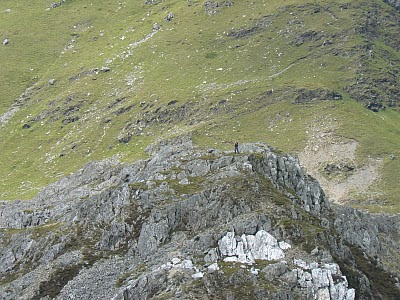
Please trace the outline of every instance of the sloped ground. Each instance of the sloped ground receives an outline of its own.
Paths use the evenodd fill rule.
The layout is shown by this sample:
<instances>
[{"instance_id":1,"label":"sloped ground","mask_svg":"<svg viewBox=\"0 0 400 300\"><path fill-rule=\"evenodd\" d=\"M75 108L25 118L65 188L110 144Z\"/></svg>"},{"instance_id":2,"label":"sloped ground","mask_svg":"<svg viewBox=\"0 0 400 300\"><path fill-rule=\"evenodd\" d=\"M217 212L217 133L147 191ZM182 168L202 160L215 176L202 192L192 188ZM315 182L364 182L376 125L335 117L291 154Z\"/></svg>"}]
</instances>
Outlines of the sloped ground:
<instances>
[{"instance_id":1,"label":"sloped ground","mask_svg":"<svg viewBox=\"0 0 400 300\"><path fill-rule=\"evenodd\" d=\"M323 120L317 120L308 128L309 139L305 148L299 155L302 164L312 176L318 180L332 202L341 203L351 202L355 195L362 195L365 197L373 197L378 198L383 195L373 195L370 188L373 184L379 182L383 166L383 159L368 159L365 163L361 164L356 160L356 151L359 143L354 140L350 140L339 136L335 133L335 123L338 124L332 119L325 119Z\"/></svg>"},{"instance_id":2,"label":"sloped ground","mask_svg":"<svg viewBox=\"0 0 400 300\"><path fill-rule=\"evenodd\" d=\"M306 124L312 124L315 116L324 116L324 107L334 102L334 118L338 119L337 134L358 142L356 165L365 165L368 157L383 160L380 176L382 182L374 186L377 204L366 208L398 211L398 186L399 162L386 159L391 154L400 158L398 147L400 122L397 109L399 58L398 46L399 14L395 9L381 1L319 1L311 3L298 0L286 2L274 1L207 2L132 1L118 4L106 1L86 2L66 1L54 8L46 1L7 1L0 3L0 42L7 38L10 42L0 47L1 126L0 131L0 198L5 199L29 199L46 185L77 170L90 161L117 156L131 162L146 155L144 151L147 145L158 138L194 131L198 145L230 147L235 140L242 142L262 140L285 151L299 153L304 150L308 137ZM363 106L380 112L374 113Z\"/></svg>"},{"instance_id":3,"label":"sloped ground","mask_svg":"<svg viewBox=\"0 0 400 300\"><path fill-rule=\"evenodd\" d=\"M321 299L395 299L399 292L398 279L399 271L394 263L398 259L390 255L398 249L398 218L385 216L371 216L346 207L332 208L317 182L304 173L295 157L274 153L271 148L262 144L241 145L239 155L214 149L195 148L189 138L184 137L153 145L149 150L150 159L126 165L110 160L90 163L78 172L49 186L32 201L3 202L0 207L1 245L0 259L1 273L0 298L5 299L39 299L45 297L60 299L143 299L147 298L208 299L242 298L246 299L274 299L307 297Z\"/></svg>"}]
</instances>

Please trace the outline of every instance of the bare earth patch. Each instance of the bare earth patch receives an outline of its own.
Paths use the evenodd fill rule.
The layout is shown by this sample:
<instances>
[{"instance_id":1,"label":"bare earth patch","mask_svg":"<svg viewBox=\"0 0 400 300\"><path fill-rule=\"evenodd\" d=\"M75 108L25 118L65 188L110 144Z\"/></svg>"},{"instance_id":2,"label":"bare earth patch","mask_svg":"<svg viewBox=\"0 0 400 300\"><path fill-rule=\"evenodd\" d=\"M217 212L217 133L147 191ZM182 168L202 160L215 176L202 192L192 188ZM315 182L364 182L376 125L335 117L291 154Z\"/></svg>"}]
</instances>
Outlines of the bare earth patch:
<instances>
[{"instance_id":1,"label":"bare earth patch","mask_svg":"<svg viewBox=\"0 0 400 300\"><path fill-rule=\"evenodd\" d=\"M299 157L302 164L306 169L308 173L318 180L331 201L338 203L348 202L355 197L364 197L371 193L367 190L380 179L380 170L383 165L383 160L377 159L370 159L365 163L361 165L356 161L356 150L358 145L357 141L338 136L334 131L337 125L336 120L329 118L318 118L308 129L309 139L304 150L300 153Z\"/></svg>"}]
</instances>

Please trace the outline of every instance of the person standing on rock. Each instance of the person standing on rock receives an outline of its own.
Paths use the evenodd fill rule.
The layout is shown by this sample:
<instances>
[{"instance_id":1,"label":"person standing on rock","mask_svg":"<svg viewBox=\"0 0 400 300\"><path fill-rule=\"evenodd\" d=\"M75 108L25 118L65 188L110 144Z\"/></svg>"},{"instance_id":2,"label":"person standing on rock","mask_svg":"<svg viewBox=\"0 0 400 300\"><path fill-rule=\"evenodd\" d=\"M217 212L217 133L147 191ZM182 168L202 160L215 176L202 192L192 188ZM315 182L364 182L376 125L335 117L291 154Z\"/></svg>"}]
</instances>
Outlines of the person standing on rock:
<instances>
[{"instance_id":1,"label":"person standing on rock","mask_svg":"<svg viewBox=\"0 0 400 300\"><path fill-rule=\"evenodd\" d=\"M238 145L239 147L238 142L235 142L234 147L235 151L235 155L236 153L240 154L239 153Z\"/></svg>"}]
</instances>

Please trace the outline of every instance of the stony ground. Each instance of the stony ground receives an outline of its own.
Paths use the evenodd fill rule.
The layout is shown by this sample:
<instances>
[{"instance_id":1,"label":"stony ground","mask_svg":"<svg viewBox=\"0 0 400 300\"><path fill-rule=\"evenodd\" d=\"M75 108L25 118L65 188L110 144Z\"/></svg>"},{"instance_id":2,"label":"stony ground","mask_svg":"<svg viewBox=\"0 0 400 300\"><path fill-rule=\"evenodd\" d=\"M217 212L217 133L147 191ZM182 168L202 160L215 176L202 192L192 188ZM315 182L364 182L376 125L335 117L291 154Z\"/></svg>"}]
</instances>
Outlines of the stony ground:
<instances>
[{"instance_id":1,"label":"stony ground","mask_svg":"<svg viewBox=\"0 0 400 300\"><path fill-rule=\"evenodd\" d=\"M265 144L245 144L240 146L241 155L209 148L196 148L187 136L154 144L147 149L150 159L127 165L121 164L116 159L90 163L78 172L49 186L31 201L2 202L0 206L1 245L0 260L0 298L5 299L39 299L43 298L70 299L163 299L167 298L186 299L239 299L295 299L299 297L309 297L317 299L339 299L372 298L394 299L399 290L397 257L392 254L399 250L398 218L381 215L369 215L347 207L332 207L317 181L307 175L296 158L275 152Z\"/></svg>"},{"instance_id":2,"label":"stony ground","mask_svg":"<svg viewBox=\"0 0 400 300\"><path fill-rule=\"evenodd\" d=\"M332 202L339 203L348 203L352 201L355 195L372 198L380 198L384 193L374 194L370 191L370 187L375 184L379 183L383 165L383 159L370 158L361 163L357 160L356 150L359 145L357 141L339 136L335 133L338 125L337 120L331 118L317 119L307 130L308 136L307 145L299 155L302 164L312 176L317 179Z\"/></svg>"}]
</instances>

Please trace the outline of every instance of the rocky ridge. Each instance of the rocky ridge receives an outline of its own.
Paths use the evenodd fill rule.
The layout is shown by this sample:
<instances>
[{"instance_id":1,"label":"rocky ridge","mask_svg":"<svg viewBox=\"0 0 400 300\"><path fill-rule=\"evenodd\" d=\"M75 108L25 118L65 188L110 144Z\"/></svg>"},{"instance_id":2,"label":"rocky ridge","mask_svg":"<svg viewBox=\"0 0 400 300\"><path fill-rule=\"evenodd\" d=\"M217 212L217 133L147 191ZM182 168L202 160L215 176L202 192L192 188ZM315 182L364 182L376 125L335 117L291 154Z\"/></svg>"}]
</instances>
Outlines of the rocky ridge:
<instances>
[{"instance_id":1,"label":"rocky ridge","mask_svg":"<svg viewBox=\"0 0 400 300\"><path fill-rule=\"evenodd\" d=\"M241 154L196 148L188 137L180 137L172 140L162 141L148 148L149 158L126 166L113 159L90 163L78 172L47 187L31 201L0 202L0 299L39 299L43 298L70 299L162 299L169 298L184 299L200 297L218 299L250 298L255 299L294 299L303 297L317 299L395 299L399 293L399 265L388 263L399 258L392 255L399 249L399 218L394 216L372 216L350 208L331 206L319 184L304 172L297 158L281 154L264 144L241 144Z\"/></svg>"}]
</instances>

